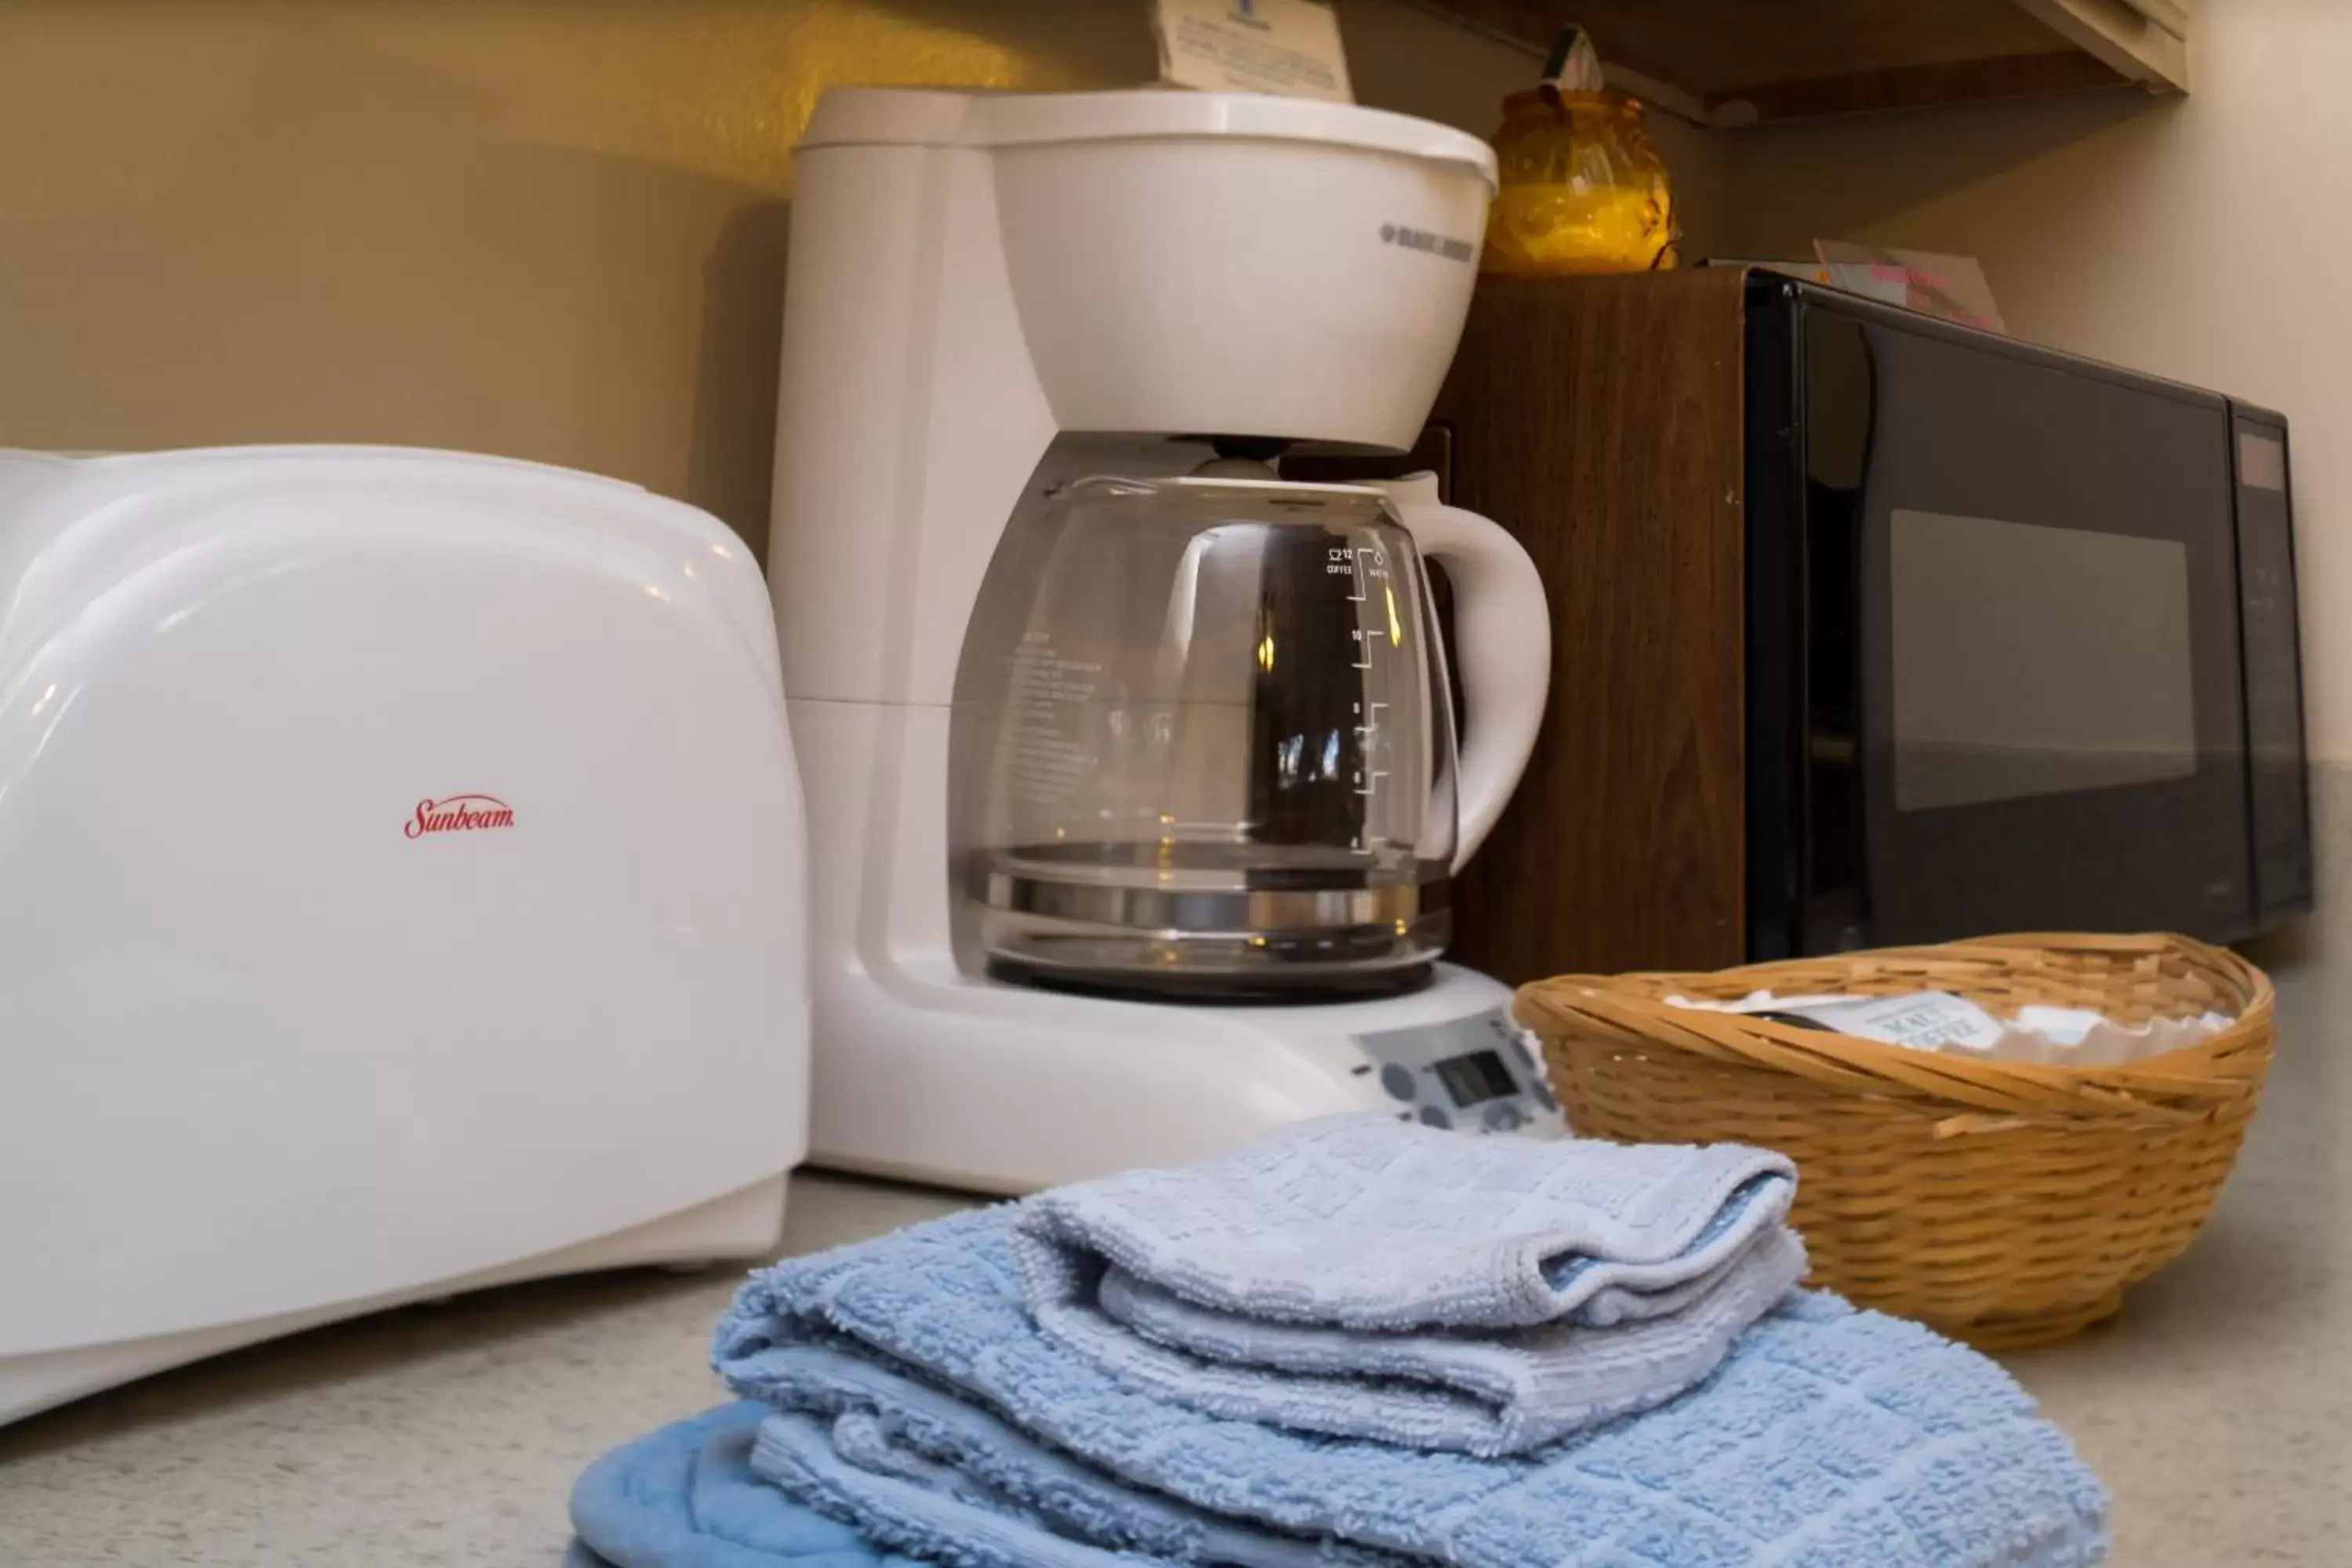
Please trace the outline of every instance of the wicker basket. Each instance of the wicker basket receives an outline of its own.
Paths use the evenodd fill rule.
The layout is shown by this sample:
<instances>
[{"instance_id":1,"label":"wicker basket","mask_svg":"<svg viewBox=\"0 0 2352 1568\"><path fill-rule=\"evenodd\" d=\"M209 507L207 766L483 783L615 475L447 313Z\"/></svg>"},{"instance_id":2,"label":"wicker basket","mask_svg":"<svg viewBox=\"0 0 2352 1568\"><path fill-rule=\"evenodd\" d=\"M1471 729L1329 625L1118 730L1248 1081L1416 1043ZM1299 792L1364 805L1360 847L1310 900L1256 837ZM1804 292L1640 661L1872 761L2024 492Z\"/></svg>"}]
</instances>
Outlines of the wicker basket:
<instances>
[{"instance_id":1,"label":"wicker basket","mask_svg":"<svg viewBox=\"0 0 2352 1568\"><path fill-rule=\"evenodd\" d=\"M1559 977L1522 988L1517 1014L1543 1041L1558 1097L1579 1133L1628 1141L1740 1141L1784 1151L1801 1168L1793 1221L1806 1236L1816 1283L1993 1350L2056 1342L2117 1310L2124 1290L2182 1252L2207 1217L2258 1105L2273 1046L2274 996L2263 973L2236 955L2179 936L2013 935L1949 945L1861 952L1705 973ZM2224 1011L2237 1022L2205 1042L2121 1067L2086 1068L1970 1060L1749 1017L1664 1005L1667 994L1729 1000L1766 987L1780 994L1951 992L2005 1013L2030 1002L2095 1008L2123 1023Z\"/></svg>"}]
</instances>

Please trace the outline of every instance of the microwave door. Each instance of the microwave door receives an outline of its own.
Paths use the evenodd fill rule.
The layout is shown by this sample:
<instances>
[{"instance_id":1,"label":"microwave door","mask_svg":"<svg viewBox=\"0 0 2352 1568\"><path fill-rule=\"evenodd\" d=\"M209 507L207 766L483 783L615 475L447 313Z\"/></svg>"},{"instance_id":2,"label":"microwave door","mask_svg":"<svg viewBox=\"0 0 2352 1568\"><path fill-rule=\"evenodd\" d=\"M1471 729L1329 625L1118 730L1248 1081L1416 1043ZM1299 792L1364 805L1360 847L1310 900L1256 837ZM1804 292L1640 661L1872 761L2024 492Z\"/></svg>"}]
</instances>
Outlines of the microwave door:
<instances>
[{"instance_id":1,"label":"microwave door","mask_svg":"<svg viewBox=\"0 0 2352 1568\"><path fill-rule=\"evenodd\" d=\"M1824 405L1868 399L1867 435L1846 505L1809 508L1813 646L1849 650L1841 668L1817 669L1813 711L1827 721L1812 740L1816 797L1843 819L1816 821L1817 863L1847 875L1819 879L1811 939L1897 943L2018 930L2179 930L2219 940L2243 934L2252 920L2227 407L2221 400L2036 354L1988 338L1817 310L1807 330L1807 364L1822 366Z\"/></svg>"}]
</instances>

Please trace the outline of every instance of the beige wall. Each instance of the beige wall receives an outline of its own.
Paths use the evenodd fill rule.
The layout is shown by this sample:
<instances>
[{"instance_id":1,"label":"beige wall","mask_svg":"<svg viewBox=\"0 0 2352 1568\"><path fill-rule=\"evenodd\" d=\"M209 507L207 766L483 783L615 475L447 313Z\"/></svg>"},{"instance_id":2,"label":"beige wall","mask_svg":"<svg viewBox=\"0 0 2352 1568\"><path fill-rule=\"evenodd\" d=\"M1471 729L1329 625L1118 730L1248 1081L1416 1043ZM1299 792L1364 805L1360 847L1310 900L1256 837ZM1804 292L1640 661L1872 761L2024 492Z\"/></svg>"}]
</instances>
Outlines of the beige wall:
<instances>
[{"instance_id":1,"label":"beige wall","mask_svg":"<svg viewBox=\"0 0 2352 1568\"><path fill-rule=\"evenodd\" d=\"M1128 85L1153 73L1142 0L6 0L0 12L0 445L97 449L276 440L379 440L479 449L603 470L708 506L759 544L764 538L792 144L820 87L845 79L1053 86ZM1537 61L1392 0L1343 0L1343 23L1360 99L1487 132L1501 95L1531 80Z\"/></svg>"},{"instance_id":2,"label":"beige wall","mask_svg":"<svg viewBox=\"0 0 2352 1568\"><path fill-rule=\"evenodd\" d=\"M2009 324L2017 334L2279 406L2292 420L2314 749L2327 759L2352 763L2352 539L2342 520L2352 515L2352 296L2341 284L2352 242L2352 113L2342 69L2352 58L2352 5L2341 0L2217 0L2198 9L2193 95L2176 105L2120 94L1762 132L1730 137L1730 233L1746 254L1803 253L1815 235L1967 252L1979 257Z\"/></svg>"},{"instance_id":3,"label":"beige wall","mask_svg":"<svg viewBox=\"0 0 2352 1568\"><path fill-rule=\"evenodd\" d=\"M708 506L759 544L764 537L792 144L820 88L835 80L922 80L1060 87L1137 82L1152 71L1144 0L0 0L0 444L89 448L275 440L373 439L481 449L604 470ZM2120 94L1714 136L1653 116L1681 193L1688 252L1801 253L1817 234L1978 253L2020 334L2275 403L2294 419L2316 744L2352 762L2352 541L2330 521L2352 496L2352 308L2332 280L2352 251L2352 125L2335 68L2352 56L2348 0L2227 0L2200 13L2196 95L2178 106ZM1339 0L1359 97L1484 132L1537 62L1400 0Z\"/></svg>"}]
</instances>

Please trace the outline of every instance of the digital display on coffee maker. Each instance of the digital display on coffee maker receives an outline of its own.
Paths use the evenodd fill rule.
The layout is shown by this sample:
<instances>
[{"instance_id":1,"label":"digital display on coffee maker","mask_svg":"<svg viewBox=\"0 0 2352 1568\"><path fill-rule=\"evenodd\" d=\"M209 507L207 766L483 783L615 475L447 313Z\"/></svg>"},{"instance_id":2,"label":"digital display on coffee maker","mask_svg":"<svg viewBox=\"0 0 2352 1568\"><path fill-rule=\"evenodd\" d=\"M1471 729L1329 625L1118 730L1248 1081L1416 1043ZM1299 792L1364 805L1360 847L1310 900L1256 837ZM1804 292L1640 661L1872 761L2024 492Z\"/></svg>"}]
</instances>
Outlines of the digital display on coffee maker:
<instances>
[{"instance_id":1,"label":"digital display on coffee maker","mask_svg":"<svg viewBox=\"0 0 2352 1568\"><path fill-rule=\"evenodd\" d=\"M1463 1108L1517 1093L1518 1087L1498 1052L1481 1051L1437 1061L1432 1068L1457 1107Z\"/></svg>"}]
</instances>

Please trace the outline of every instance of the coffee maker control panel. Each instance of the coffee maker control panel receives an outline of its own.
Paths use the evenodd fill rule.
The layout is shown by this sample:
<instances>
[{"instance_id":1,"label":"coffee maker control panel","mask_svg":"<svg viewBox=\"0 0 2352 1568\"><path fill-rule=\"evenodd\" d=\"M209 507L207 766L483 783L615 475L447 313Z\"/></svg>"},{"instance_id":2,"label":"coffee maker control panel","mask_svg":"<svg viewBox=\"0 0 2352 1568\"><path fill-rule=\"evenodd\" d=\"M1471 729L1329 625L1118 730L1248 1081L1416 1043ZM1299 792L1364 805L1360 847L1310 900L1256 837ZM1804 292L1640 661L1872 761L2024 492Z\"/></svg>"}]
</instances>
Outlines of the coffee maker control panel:
<instances>
[{"instance_id":1,"label":"coffee maker control panel","mask_svg":"<svg viewBox=\"0 0 2352 1568\"><path fill-rule=\"evenodd\" d=\"M1565 1135L1565 1123L1527 1036L1513 1023L1507 1005L1470 1016L1351 1037L1369 1060L1369 1068L1398 1119L1473 1132L1516 1132L1547 1137Z\"/></svg>"}]
</instances>

